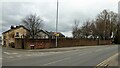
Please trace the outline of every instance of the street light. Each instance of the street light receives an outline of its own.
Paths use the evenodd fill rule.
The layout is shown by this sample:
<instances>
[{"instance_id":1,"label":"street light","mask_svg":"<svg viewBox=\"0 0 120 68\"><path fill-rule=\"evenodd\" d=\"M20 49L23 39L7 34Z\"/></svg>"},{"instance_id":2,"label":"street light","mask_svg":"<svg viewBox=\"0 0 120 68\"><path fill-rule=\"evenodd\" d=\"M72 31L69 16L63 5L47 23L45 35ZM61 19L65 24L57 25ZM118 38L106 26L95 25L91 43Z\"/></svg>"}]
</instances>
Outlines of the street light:
<instances>
[{"instance_id":1,"label":"street light","mask_svg":"<svg viewBox=\"0 0 120 68\"><path fill-rule=\"evenodd\" d=\"M58 30L58 4L59 4L58 0L57 1L57 7L56 18L56 34ZM56 38L56 47L58 47L57 42L57 35Z\"/></svg>"}]
</instances>

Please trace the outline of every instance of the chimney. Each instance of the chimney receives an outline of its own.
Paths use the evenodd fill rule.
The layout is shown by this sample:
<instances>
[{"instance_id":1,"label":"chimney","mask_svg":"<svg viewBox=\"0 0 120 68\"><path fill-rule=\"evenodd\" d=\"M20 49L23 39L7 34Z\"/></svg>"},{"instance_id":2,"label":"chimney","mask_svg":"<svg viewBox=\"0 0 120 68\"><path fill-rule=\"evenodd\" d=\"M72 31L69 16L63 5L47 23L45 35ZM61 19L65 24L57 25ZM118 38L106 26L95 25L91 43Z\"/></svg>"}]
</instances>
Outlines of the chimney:
<instances>
[{"instance_id":1,"label":"chimney","mask_svg":"<svg viewBox=\"0 0 120 68\"><path fill-rule=\"evenodd\" d=\"M19 26L16 26L17 29Z\"/></svg>"},{"instance_id":2,"label":"chimney","mask_svg":"<svg viewBox=\"0 0 120 68\"><path fill-rule=\"evenodd\" d=\"M12 26L11 25L11 29L14 29L16 27Z\"/></svg>"}]
</instances>

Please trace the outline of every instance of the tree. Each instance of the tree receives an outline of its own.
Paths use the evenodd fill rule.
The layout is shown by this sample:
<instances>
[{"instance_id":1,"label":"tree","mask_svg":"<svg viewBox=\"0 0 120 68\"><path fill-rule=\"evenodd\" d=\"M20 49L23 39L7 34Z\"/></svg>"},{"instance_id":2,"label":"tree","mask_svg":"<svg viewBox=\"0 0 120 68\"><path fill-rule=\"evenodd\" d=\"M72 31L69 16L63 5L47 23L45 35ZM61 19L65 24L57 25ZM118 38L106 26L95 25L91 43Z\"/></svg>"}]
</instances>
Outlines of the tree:
<instances>
[{"instance_id":1,"label":"tree","mask_svg":"<svg viewBox=\"0 0 120 68\"><path fill-rule=\"evenodd\" d=\"M79 27L79 22L80 21L76 20L74 22L73 31L72 29L73 38L78 38L79 36L79 30L78 32L79 28L78 25Z\"/></svg>"},{"instance_id":2,"label":"tree","mask_svg":"<svg viewBox=\"0 0 120 68\"><path fill-rule=\"evenodd\" d=\"M98 35L98 31L96 29L95 21L93 19L90 25L91 35L92 35L94 39L96 39Z\"/></svg>"},{"instance_id":3,"label":"tree","mask_svg":"<svg viewBox=\"0 0 120 68\"><path fill-rule=\"evenodd\" d=\"M96 20L96 24L99 35L101 38L102 39L111 39L112 37L113 36L114 36L116 32L117 20L117 13L115 13L112 11L103 10L98 16Z\"/></svg>"},{"instance_id":4,"label":"tree","mask_svg":"<svg viewBox=\"0 0 120 68\"><path fill-rule=\"evenodd\" d=\"M88 37L91 33L90 25L91 23L88 19L83 25L81 29L82 29L83 34L84 38L88 38Z\"/></svg>"},{"instance_id":5,"label":"tree","mask_svg":"<svg viewBox=\"0 0 120 68\"><path fill-rule=\"evenodd\" d=\"M117 28L118 18L118 14L113 12L114 11L110 11L109 13L110 19L110 36L113 37L114 40L115 35L117 31L116 32Z\"/></svg>"},{"instance_id":6,"label":"tree","mask_svg":"<svg viewBox=\"0 0 120 68\"><path fill-rule=\"evenodd\" d=\"M117 38L119 34L120 36L119 31L120 28L118 27L120 27L117 21L118 21L118 14L112 11L104 10L99 14L98 15L95 19L95 20L90 21L88 20L82 25L83 26L78 28L78 25L75 25L74 29L73 27L73 37L76 38L74 37L81 38L88 38L93 37L91 38L97 39L98 38L104 40L102 39L106 40L110 39L114 39L115 35L116 35Z\"/></svg>"},{"instance_id":7,"label":"tree","mask_svg":"<svg viewBox=\"0 0 120 68\"><path fill-rule=\"evenodd\" d=\"M32 15L28 15L26 18L25 17L22 21L24 25L29 31L29 37L33 39L37 38L37 35L43 26L43 22L42 24L43 21L40 17L35 14L30 14Z\"/></svg>"},{"instance_id":8,"label":"tree","mask_svg":"<svg viewBox=\"0 0 120 68\"><path fill-rule=\"evenodd\" d=\"M118 15L117 26L117 28L114 40L114 43L120 44L120 12Z\"/></svg>"}]
</instances>

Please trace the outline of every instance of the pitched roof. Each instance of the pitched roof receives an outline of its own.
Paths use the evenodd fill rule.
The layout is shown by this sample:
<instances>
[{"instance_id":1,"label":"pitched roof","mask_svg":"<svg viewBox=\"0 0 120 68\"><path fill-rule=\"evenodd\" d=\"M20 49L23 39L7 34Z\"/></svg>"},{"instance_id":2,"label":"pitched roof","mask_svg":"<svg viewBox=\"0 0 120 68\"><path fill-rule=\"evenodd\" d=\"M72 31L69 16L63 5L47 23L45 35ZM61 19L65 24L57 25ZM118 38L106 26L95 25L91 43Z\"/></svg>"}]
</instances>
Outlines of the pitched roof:
<instances>
[{"instance_id":1,"label":"pitched roof","mask_svg":"<svg viewBox=\"0 0 120 68\"><path fill-rule=\"evenodd\" d=\"M18 29L22 27L27 30L30 31L22 25L18 25L20 26L17 26L4 32L1 34L4 34L13 30ZM55 36L55 33L57 32L49 32L41 29L41 30L38 31L41 32L41 31L48 35L49 36ZM65 37L62 33L58 32L56 33L59 34L60 37Z\"/></svg>"},{"instance_id":2,"label":"pitched roof","mask_svg":"<svg viewBox=\"0 0 120 68\"><path fill-rule=\"evenodd\" d=\"M48 33L52 36L55 36L56 33L59 34L59 37L65 37L62 33L58 32L50 32Z\"/></svg>"},{"instance_id":3,"label":"pitched roof","mask_svg":"<svg viewBox=\"0 0 120 68\"><path fill-rule=\"evenodd\" d=\"M50 32L43 30L39 30L41 31L48 35L49 36L55 36L55 33L57 32ZM59 34L60 37L64 37L66 36L59 32L56 33Z\"/></svg>"},{"instance_id":4,"label":"pitched roof","mask_svg":"<svg viewBox=\"0 0 120 68\"><path fill-rule=\"evenodd\" d=\"M41 29L39 32L41 32L41 31L48 35L49 36L50 36L49 32Z\"/></svg>"},{"instance_id":5,"label":"pitched roof","mask_svg":"<svg viewBox=\"0 0 120 68\"><path fill-rule=\"evenodd\" d=\"M30 31L22 25L18 25L20 26L17 26L4 32L1 34L4 34L13 30L18 29L22 27L27 30Z\"/></svg>"}]
</instances>

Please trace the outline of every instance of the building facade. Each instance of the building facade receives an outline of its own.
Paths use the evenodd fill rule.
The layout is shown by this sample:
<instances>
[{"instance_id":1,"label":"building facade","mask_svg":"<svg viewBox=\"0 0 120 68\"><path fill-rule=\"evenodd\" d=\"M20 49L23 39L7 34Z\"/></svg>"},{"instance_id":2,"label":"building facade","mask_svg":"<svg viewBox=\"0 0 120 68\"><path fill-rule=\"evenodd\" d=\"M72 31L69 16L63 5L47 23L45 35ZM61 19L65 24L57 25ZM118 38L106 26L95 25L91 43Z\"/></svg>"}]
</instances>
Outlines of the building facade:
<instances>
[{"instance_id":1,"label":"building facade","mask_svg":"<svg viewBox=\"0 0 120 68\"><path fill-rule=\"evenodd\" d=\"M27 36L28 32L28 31L24 26L20 25L21 26L15 26L17 27L11 26L11 28L7 31L2 33L3 37L3 46L7 47L10 46L8 47L13 47L14 49L15 44L14 46L15 40L15 38L23 38L23 36Z\"/></svg>"}]
</instances>

